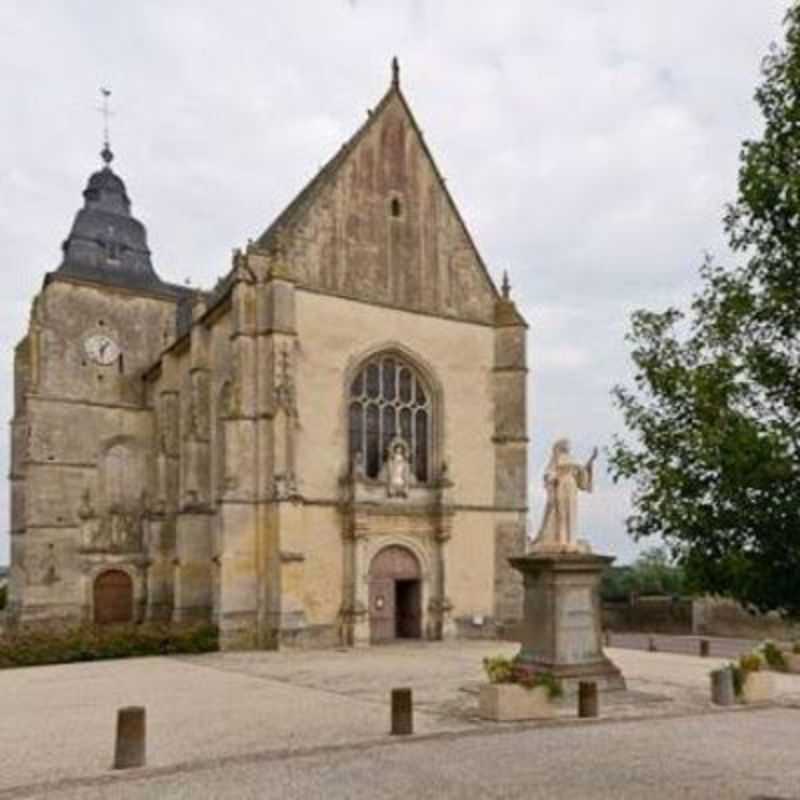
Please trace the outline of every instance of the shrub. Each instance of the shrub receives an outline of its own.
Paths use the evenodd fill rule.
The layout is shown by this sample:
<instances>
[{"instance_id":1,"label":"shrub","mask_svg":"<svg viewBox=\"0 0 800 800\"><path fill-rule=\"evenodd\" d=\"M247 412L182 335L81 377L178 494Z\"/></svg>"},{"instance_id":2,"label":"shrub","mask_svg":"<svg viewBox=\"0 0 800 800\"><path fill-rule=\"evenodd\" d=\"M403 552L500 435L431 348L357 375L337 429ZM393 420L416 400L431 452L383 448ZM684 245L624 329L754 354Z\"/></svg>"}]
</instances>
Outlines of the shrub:
<instances>
[{"instance_id":1,"label":"shrub","mask_svg":"<svg viewBox=\"0 0 800 800\"><path fill-rule=\"evenodd\" d=\"M515 669L514 660L503 656L495 656L483 658L483 667L490 682L494 684L517 683L525 688L532 689L542 685L547 689L548 697L553 699L561 696L563 692L560 682L549 672L536 673L530 676L521 676Z\"/></svg>"},{"instance_id":2,"label":"shrub","mask_svg":"<svg viewBox=\"0 0 800 800\"><path fill-rule=\"evenodd\" d=\"M512 660L503 656L495 656L483 658L483 667L490 682L495 684L500 683L509 683L514 681L514 673Z\"/></svg>"},{"instance_id":3,"label":"shrub","mask_svg":"<svg viewBox=\"0 0 800 800\"><path fill-rule=\"evenodd\" d=\"M742 671L747 672L755 672L761 670L764 662L761 656L756 652L741 655L739 662L739 666Z\"/></svg>"},{"instance_id":4,"label":"shrub","mask_svg":"<svg viewBox=\"0 0 800 800\"><path fill-rule=\"evenodd\" d=\"M104 627L84 626L57 631L49 630L8 632L0 641L0 669L5 668L140 656L211 652L218 649L218 629L210 624L175 627L164 625L143 624Z\"/></svg>"},{"instance_id":5,"label":"shrub","mask_svg":"<svg viewBox=\"0 0 800 800\"><path fill-rule=\"evenodd\" d=\"M742 693L744 678L744 671L738 664L732 663L727 667L731 670L733 683L734 692L736 697L740 697Z\"/></svg>"},{"instance_id":6,"label":"shrub","mask_svg":"<svg viewBox=\"0 0 800 800\"><path fill-rule=\"evenodd\" d=\"M563 693L562 685L550 672L541 672L533 675L527 678L522 678L518 679L518 683L526 688L532 689L540 686L546 688L549 699L555 699L561 697Z\"/></svg>"},{"instance_id":7,"label":"shrub","mask_svg":"<svg viewBox=\"0 0 800 800\"><path fill-rule=\"evenodd\" d=\"M738 663L734 662L721 669L730 669L732 673L734 691L737 698L741 696L744 682L749 672L757 672L761 670L765 661L757 651L751 653L743 654L739 659Z\"/></svg>"},{"instance_id":8,"label":"shrub","mask_svg":"<svg viewBox=\"0 0 800 800\"><path fill-rule=\"evenodd\" d=\"M785 671L787 668L786 660L782 651L774 642L768 641L761 646L761 652L765 661L770 668L780 671Z\"/></svg>"}]
</instances>

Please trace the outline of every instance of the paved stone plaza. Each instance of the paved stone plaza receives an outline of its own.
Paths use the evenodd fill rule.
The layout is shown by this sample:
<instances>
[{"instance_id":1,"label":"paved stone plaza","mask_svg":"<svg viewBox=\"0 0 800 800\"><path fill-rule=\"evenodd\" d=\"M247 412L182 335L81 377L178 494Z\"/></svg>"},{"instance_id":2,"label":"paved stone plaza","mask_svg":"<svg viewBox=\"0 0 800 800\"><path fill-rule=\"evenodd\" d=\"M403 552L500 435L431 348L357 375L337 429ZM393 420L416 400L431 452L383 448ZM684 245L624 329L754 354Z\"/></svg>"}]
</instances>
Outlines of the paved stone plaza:
<instances>
[{"instance_id":1,"label":"paved stone plaza","mask_svg":"<svg viewBox=\"0 0 800 800\"><path fill-rule=\"evenodd\" d=\"M614 649L609 653L626 675L629 690L601 697L601 721L575 722L574 701L566 699L557 722L502 725L477 720L475 688L482 679L480 663L484 655L515 652L517 645L489 642L402 644L357 651L222 653L196 657L139 659L14 670L0 673L4 710L0 724L0 797L305 797L330 796L632 797L647 788L650 797L697 796L800 796L800 768L795 751L800 724L800 676L777 675L778 701L767 709L714 710L708 700L708 671L722 660ZM145 771L110 773L116 708L133 704L148 707L148 766ZM414 688L418 744L388 738L388 691L395 685ZM471 796L464 785L476 786Z\"/></svg>"}]
</instances>

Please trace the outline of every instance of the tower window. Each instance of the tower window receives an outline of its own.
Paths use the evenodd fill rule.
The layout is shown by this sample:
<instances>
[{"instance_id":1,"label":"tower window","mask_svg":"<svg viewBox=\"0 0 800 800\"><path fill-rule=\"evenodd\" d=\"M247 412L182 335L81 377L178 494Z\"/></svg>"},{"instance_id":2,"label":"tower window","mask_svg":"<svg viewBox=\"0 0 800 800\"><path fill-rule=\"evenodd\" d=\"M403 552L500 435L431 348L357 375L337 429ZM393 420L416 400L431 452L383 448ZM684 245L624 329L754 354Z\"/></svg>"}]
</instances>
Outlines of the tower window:
<instances>
[{"instance_id":1,"label":"tower window","mask_svg":"<svg viewBox=\"0 0 800 800\"><path fill-rule=\"evenodd\" d=\"M393 197L390 204L390 213L393 218L400 218L402 215L402 203L398 197Z\"/></svg>"}]
</instances>

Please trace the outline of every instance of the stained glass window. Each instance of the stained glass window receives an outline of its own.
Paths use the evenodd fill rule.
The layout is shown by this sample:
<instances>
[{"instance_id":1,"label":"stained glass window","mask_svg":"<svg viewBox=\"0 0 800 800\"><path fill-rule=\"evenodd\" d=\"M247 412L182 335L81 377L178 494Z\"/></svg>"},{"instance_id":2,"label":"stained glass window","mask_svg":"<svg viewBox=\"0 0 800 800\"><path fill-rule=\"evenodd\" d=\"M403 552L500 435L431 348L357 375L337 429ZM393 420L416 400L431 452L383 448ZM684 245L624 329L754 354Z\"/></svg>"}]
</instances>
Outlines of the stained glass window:
<instances>
[{"instance_id":1,"label":"stained glass window","mask_svg":"<svg viewBox=\"0 0 800 800\"><path fill-rule=\"evenodd\" d=\"M351 383L349 403L349 454L352 465L358 452L362 454L367 477L374 479L378 478L392 440L399 435L409 446L412 473L418 482L425 483L430 479L429 468L431 457L431 417L430 393L414 369L396 356L380 355L369 360Z\"/></svg>"}]
</instances>

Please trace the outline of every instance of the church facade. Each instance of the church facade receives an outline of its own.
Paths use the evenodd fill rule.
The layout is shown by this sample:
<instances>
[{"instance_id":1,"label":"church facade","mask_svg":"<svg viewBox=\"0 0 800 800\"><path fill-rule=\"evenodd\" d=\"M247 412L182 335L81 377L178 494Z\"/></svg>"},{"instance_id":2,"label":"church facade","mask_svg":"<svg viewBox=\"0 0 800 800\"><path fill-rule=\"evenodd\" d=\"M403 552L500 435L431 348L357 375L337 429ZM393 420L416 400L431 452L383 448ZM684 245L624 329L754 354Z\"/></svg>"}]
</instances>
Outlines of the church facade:
<instances>
[{"instance_id":1,"label":"church facade","mask_svg":"<svg viewBox=\"0 0 800 800\"><path fill-rule=\"evenodd\" d=\"M8 618L12 624L210 620L219 626L222 647L366 644L402 637L439 638L496 634L521 615L522 585L506 560L524 550L527 497L526 327L505 287L498 292L445 186L399 86L396 66L390 88L364 124L264 232L233 255L230 269L210 292L164 283L154 271L143 225L133 217L125 184L111 168L112 155L106 145L103 167L91 176L57 269L49 273L32 305L28 331L16 348L11 480L11 561Z\"/></svg>"}]
</instances>

